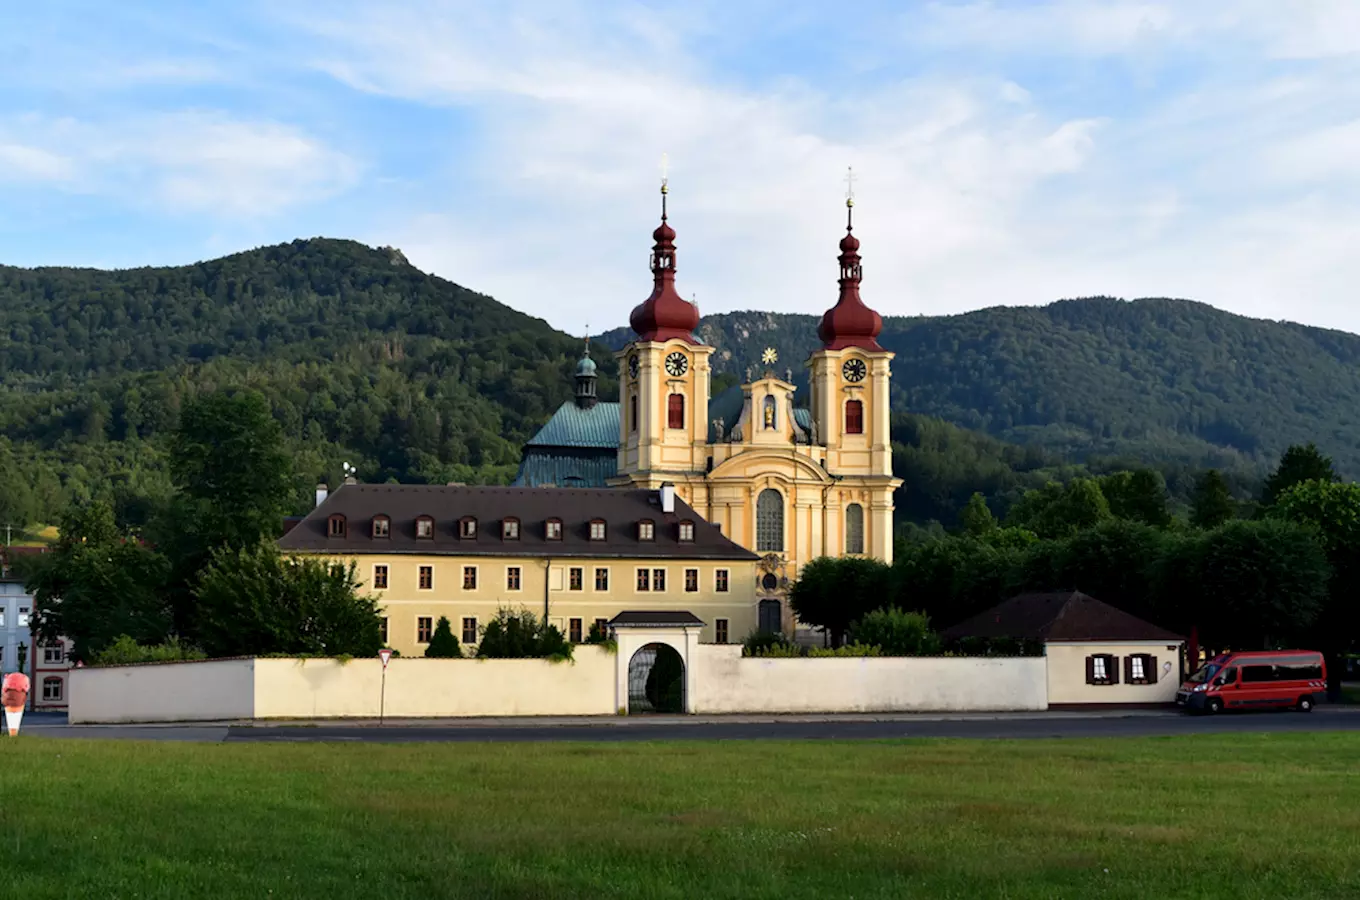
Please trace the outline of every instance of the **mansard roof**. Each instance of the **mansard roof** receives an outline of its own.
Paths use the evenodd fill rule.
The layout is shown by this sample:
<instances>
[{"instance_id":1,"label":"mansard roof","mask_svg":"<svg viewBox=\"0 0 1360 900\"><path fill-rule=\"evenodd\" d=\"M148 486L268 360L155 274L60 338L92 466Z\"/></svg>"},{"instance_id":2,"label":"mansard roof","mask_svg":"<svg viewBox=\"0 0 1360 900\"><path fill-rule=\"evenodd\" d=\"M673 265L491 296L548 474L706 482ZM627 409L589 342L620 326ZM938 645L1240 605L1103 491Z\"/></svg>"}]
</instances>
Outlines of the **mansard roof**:
<instances>
[{"instance_id":1,"label":"mansard roof","mask_svg":"<svg viewBox=\"0 0 1360 900\"><path fill-rule=\"evenodd\" d=\"M283 551L309 553L584 558L616 558L754 561L759 557L730 540L677 496L673 513L662 513L658 491L631 489L587 489L473 486L378 485L355 484L341 486L278 541ZM389 517L389 537L373 537L370 523L375 516ZM646 519L656 523L653 540L638 540L637 523ZM416 537L416 519L433 519L433 537ZM505 519L519 520L518 538L504 538L500 524ZM473 537L461 537L459 522L474 518L479 524ZM680 541L678 525L685 520L694 523L693 541ZM599 520L606 523L604 540L590 540L590 524ZM551 518L561 521L561 539L548 539L546 524ZM347 527L332 538L329 524L333 516L343 516Z\"/></svg>"}]
</instances>

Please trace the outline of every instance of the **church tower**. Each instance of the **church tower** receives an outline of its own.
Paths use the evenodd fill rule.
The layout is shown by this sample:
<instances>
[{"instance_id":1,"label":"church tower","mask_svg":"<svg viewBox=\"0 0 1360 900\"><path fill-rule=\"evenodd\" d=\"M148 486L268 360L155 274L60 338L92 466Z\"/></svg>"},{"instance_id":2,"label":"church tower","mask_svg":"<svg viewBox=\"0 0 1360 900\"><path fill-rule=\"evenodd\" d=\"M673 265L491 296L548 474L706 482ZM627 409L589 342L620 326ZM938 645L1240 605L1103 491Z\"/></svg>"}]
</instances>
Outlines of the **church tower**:
<instances>
[{"instance_id":1,"label":"church tower","mask_svg":"<svg viewBox=\"0 0 1360 900\"><path fill-rule=\"evenodd\" d=\"M860 294L862 271L859 240L853 235L853 192L847 191L847 229L840 243L839 299L824 315L817 332L822 345L809 358L812 416L816 432L825 448L825 468L839 482L834 492L840 515L830 517L842 526L838 542L845 555L865 554L892 562L892 532L893 492L902 482L893 477L890 438L890 362L895 355L881 346L877 339L882 329L882 317L863 303Z\"/></svg>"},{"instance_id":2,"label":"church tower","mask_svg":"<svg viewBox=\"0 0 1360 900\"><path fill-rule=\"evenodd\" d=\"M700 320L697 308L678 294L675 285L676 264L675 231L669 224L667 212L668 184L663 174L661 189L661 223L653 233L654 245L650 259L654 285L651 295L631 312L630 325L637 337L618 353L620 376L620 422L617 476L609 483L623 486L657 488L664 482L687 481L691 475L702 479L707 461L708 404L710 384L709 358L713 350L692 335Z\"/></svg>"}]
</instances>

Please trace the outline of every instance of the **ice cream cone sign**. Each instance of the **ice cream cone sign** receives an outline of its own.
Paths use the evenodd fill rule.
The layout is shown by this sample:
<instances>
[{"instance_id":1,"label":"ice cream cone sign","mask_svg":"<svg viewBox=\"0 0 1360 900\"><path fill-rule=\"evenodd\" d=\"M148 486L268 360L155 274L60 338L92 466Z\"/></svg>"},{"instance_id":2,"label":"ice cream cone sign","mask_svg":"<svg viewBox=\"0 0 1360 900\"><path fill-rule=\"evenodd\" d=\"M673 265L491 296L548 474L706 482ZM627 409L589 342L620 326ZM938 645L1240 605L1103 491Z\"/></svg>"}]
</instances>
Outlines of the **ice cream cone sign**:
<instances>
[{"instance_id":1,"label":"ice cream cone sign","mask_svg":"<svg viewBox=\"0 0 1360 900\"><path fill-rule=\"evenodd\" d=\"M17 736L30 689L30 680L25 674L16 672L5 676L0 686L0 703L4 708L9 736Z\"/></svg>"}]
</instances>

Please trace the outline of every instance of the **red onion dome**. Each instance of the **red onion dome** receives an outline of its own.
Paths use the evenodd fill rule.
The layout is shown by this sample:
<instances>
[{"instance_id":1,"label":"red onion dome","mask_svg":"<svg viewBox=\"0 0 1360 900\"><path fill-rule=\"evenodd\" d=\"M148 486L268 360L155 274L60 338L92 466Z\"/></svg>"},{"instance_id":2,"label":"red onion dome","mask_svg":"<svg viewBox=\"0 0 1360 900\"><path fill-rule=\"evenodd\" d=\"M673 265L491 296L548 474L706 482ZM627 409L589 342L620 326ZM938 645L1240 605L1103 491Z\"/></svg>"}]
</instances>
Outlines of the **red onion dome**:
<instances>
[{"instance_id":1,"label":"red onion dome","mask_svg":"<svg viewBox=\"0 0 1360 900\"><path fill-rule=\"evenodd\" d=\"M847 233L840 243L840 294L837 304L824 314L818 329L818 336L826 350L838 350L853 347L875 352L885 350L876 340L882 329L882 319L879 314L865 305L860 297L859 288L862 277L861 259L858 253L860 242L847 227Z\"/></svg>"}]
</instances>

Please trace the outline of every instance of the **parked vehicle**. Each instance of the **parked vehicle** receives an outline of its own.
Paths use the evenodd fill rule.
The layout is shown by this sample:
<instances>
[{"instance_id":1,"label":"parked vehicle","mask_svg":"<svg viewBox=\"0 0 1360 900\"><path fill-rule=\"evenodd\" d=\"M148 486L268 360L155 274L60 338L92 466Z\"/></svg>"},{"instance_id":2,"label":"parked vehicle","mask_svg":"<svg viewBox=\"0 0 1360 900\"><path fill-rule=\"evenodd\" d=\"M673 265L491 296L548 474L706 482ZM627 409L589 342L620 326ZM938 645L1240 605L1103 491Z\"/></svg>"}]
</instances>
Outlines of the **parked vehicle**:
<instances>
[{"instance_id":1,"label":"parked vehicle","mask_svg":"<svg viewBox=\"0 0 1360 900\"><path fill-rule=\"evenodd\" d=\"M1316 651L1282 651L1239 652L1223 654L1211 660L1186 681L1176 695L1176 703L1188 711L1211 713L1237 709L1290 708L1308 712L1326 696L1326 671L1323 655Z\"/></svg>"}]
</instances>

